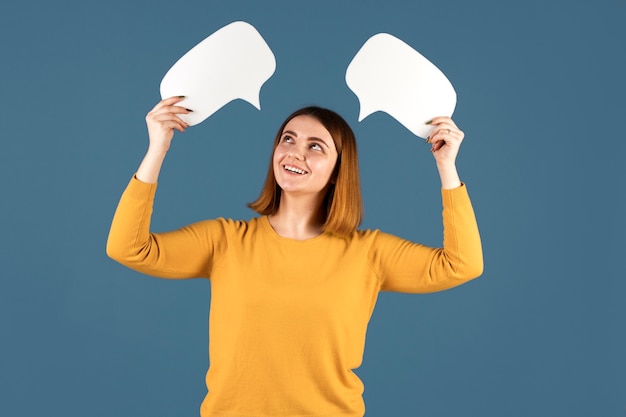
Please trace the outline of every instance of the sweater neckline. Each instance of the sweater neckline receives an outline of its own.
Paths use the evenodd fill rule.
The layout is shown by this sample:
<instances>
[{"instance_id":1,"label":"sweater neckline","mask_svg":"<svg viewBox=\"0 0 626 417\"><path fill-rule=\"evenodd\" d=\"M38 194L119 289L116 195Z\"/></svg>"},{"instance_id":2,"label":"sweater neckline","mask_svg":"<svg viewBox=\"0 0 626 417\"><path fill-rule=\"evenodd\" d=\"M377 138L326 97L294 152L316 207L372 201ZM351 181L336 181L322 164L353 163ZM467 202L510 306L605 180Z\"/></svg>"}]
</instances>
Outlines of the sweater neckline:
<instances>
[{"instance_id":1,"label":"sweater neckline","mask_svg":"<svg viewBox=\"0 0 626 417\"><path fill-rule=\"evenodd\" d=\"M274 238L282 242L283 242L301 245L304 244L313 243L323 239L326 234L327 233L323 232L316 236L307 239L301 240L285 237L280 235L276 231L272 226L267 215L263 215L260 219L263 226Z\"/></svg>"}]
</instances>

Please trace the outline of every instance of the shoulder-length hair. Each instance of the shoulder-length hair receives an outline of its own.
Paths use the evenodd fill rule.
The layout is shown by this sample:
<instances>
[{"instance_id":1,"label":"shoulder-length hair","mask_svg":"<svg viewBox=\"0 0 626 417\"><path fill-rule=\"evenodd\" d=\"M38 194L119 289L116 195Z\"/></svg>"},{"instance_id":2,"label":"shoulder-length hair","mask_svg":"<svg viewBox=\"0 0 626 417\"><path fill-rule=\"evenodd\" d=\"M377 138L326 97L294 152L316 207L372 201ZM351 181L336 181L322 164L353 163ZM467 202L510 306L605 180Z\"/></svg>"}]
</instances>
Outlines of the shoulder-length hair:
<instances>
[{"instance_id":1,"label":"shoulder-length hair","mask_svg":"<svg viewBox=\"0 0 626 417\"><path fill-rule=\"evenodd\" d=\"M251 209L262 215L268 215L275 214L279 207L282 190L277 184L273 167L272 158L274 152L279 143L286 125L293 118L304 115L315 118L328 130L335 144L338 155L333 176L323 203L324 215L323 231L346 237L355 231L360 224L363 212L358 165L357 147L354 133L346 121L338 114L333 111L320 107L313 106L303 108L294 112L283 122L276 135L274 142L268 171L263 188L257 200L248 204Z\"/></svg>"}]
</instances>

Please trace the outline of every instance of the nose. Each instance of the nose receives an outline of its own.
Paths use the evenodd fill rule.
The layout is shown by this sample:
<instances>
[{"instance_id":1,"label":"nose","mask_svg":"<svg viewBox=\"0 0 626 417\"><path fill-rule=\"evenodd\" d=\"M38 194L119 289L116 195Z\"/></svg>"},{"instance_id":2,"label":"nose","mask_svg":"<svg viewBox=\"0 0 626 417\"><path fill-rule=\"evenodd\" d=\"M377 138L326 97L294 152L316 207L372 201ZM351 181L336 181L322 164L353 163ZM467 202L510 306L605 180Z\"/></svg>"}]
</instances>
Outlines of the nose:
<instances>
[{"instance_id":1,"label":"nose","mask_svg":"<svg viewBox=\"0 0 626 417\"><path fill-rule=\"evenodd\" d=\"M297 160L304 160L305 158L305 153L299 146L295 146L290 149L289 154L291 157Z\"/></svg>"}]
</instances>

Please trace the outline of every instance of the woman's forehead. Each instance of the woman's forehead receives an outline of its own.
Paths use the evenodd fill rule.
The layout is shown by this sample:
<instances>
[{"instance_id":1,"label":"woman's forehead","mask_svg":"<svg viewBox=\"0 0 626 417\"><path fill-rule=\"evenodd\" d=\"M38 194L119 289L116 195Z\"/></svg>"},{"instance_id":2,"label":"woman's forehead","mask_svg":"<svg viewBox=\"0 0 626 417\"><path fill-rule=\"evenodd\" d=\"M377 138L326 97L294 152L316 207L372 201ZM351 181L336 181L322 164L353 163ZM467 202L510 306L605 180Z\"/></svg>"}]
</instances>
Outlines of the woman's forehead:
<instances>
[{"instance_id":1,"label":"woman's forehead","mask_svg":"<svg viewBox=\"0 0 626 417\"><path fill-rule=\"evenodd\" d=\"M289 130L298 134L310 136L323 136L330 139L332 136L321 122L313 116L305 115L299 115L288 121L283 130L283 132Z\"/></svg>"}]
</instances>

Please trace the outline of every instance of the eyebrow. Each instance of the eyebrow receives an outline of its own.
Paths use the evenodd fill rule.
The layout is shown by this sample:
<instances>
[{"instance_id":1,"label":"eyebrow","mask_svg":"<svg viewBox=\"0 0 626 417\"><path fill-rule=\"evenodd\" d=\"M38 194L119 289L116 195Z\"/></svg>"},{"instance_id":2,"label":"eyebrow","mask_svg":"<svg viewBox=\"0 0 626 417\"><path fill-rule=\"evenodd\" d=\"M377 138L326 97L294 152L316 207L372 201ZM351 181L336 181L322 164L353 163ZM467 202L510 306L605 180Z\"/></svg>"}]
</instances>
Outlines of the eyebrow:
<instances>
[{"instance_id":1,"label":"eyebrow","mask_svg":"<svg viewBox=\"0 0 626 417\"><path fill-rule=\"evenodd\" d=\"M322 143L328 148L330 148L328 144L323 139L316 137L310 137L306 139L309 141L317 141ZM286 134L288 134L298 137L298 135L296 132L289 130L284 130L281 136L283 136Z\"/></svg>"}]
</instances>

